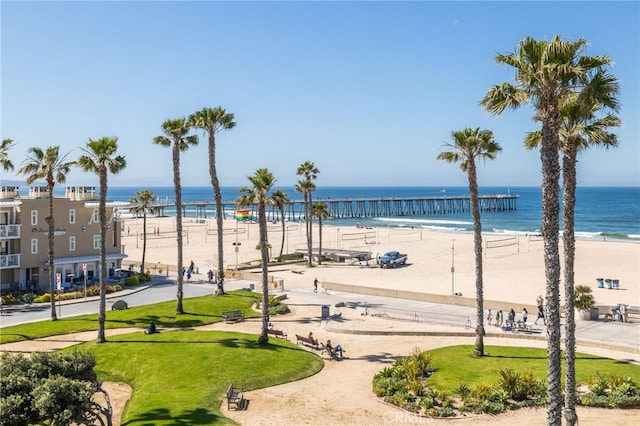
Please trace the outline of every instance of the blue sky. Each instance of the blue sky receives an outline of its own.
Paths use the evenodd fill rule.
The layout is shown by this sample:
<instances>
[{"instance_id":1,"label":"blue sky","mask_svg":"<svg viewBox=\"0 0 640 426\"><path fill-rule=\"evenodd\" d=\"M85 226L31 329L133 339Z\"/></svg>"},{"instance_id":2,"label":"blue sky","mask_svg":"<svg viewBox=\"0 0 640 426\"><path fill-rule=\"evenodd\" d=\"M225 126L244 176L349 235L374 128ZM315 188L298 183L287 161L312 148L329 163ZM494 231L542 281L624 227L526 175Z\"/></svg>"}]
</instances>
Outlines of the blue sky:
<instances>
[{"instance_id":1,"label":"blue sky","mask_svg":"<svg viewBox=\"0 0 640 426\"><path fill-rule=\"evenodd\" d=\"M522 148L524 134L536 128L530 107L492 117L477 104L492 85L514 80L513 68L495 63L495 54L513 52L524 36L547 40L559 33L565 40L587 39L587 55L607 54L616 62L611 71L620 79L622 128L616 130L622 146L612 150L590 149L579 156L578 181L583 186L640 185L639 111L640 53L640 2L98 2L1 2L1 136L18 142L9 155L18 169L29 147L58 145L75 160L90 137L119 136L120 153L128 159L127 169L108 179L111 186L172 185L171 150L151 144L165 119L183 117L203 107L221 106L235 115L237 127L217 137L218 172L222 186L247 185L246 177L262 166L272 170L280 185L291 186L299 179L294 173L299 164L310 159L320 170L317 185L466 186L467 179L458 166L435 160L452 131L474 126L492 130L503 149L496 160L480 166L479 186L540 185L540 153ZM206 141L199 132L201 143L182 154L182 185L209 185ZM68 184L95 184L95 177L75 169L68 177ZM2 172L4 182L21 178Z\"/></svg>"}]
</instances>

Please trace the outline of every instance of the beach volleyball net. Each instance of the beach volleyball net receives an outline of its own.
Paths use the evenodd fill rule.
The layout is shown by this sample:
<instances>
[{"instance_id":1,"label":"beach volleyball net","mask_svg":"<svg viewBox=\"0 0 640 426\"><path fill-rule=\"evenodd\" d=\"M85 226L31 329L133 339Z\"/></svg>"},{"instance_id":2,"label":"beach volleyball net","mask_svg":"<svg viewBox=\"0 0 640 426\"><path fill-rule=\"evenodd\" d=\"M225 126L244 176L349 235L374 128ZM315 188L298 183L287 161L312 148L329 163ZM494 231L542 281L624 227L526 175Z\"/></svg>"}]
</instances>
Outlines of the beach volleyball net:
<instances>
[{"instance_id":1,"label":"beach volleyball net","mask_svg":"<svg viewBox=\"0 0 640 426\"><path fill-rule=\"evenodd\" d=\"M503 256L512 254L519 253L519 238L515 236L511 237L489 240L485 240L485 257L487 257L490 253L495 256Z\"/></svg>"}]
</instances>

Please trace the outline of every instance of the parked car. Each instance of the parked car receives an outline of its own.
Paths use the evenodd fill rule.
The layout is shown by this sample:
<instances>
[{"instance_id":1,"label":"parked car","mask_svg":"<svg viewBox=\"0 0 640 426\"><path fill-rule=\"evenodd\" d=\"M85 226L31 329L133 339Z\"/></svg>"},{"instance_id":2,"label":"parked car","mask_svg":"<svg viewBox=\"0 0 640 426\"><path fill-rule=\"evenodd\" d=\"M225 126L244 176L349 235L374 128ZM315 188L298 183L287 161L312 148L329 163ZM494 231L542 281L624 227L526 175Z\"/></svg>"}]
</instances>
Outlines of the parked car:
<instances>
[{"instance_id":1,"label":"parked car","mask_svg":"<svg viewBox=\"0 0 640 426\"><path fill-rule=\"evenodd\" d=\"M381 256L379 254L376 259L376 263L382 268L386 268L391 267L395 268L398 265L405 265L408 257L407 254L402 254L397 251L390 251Z\"/></svg>"}]
</instances>

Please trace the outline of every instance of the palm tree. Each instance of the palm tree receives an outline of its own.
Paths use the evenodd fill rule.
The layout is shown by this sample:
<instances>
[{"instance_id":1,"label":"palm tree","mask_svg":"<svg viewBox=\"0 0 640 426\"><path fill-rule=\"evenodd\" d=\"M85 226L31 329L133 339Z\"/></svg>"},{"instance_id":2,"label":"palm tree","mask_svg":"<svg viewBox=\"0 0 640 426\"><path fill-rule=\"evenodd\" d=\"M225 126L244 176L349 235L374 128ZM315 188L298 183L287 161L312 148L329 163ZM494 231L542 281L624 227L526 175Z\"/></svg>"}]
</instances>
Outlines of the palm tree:
<instances>
[{"instance_id":1,"label":"palm tree","mask_svg":"<svg viewBox=\"0 0 640 426\"><path fill-rule=\"evenodd\" d=\"M318 217L319 237L318 263L320 266L322 259L322 220L331 216L329 212L328 207L325 202L317 202L312 205L311 211L311 217Z\"/></svg>"},{"instance_id":2,"label":"palm tree","mask_svg":"<svg viewBox=\"0 0 640 426\"><path fill-rule=\"evenodd\" d=\"M262 329L261 334L258 339L258 345L268 344L269 305L268 271L269 252L268 254L267 231L266 208L268 201L268 194L275 182L274 175L265 168L256 170L255 175L247 176L252 185L251 187L243 187L238 191L242 194L238 199L238 205L245 207L251 204L258 204L258 217L260 237L260 244L262 271L262 289L263 293L262 308Z\"/></svg>"},{"instance_id":3,"label":"palm tree","mask_svg":"<svg viewBox=\"0 0 640 426\"><path fill-rule=\"evenodd\" d=\"M278 262L282 262L283 250L284 248L286 228L285 219L285 208L288 202L288 195L284 190L278 189L272 194L271 199L271 204L277 208L280 213L280 217L282 225L282 237L281 246L278 258Z\"/></svg>"},{"instance_id":4,"label":"palm tree","mask_svg":"<svg viewBox=\"0 0 640 426\"><path fill-rule=\"evenodd\" d=\"M25 182L29 185L38 179L46 179L47 187L49 198L49 215L45 220L48 225L48 251L47 266L49 274L49 286L51 298L51 320L55 321L57 318L55 307L54 286L55 279L54 256L54 246L55 224L53 204L53 191L56 183L64 183L71 167L75 163L66 161L68 154L60 155L59 146L50 146L43 151L41 148L35 147L30 148L23 166L18 171L19 174L23 174L27 176Z\"/></svg>"},{"instance_id":5,"label":"palm tree","mask_svg":"<svg viewBox=\"0 0 640 426\"><path fill-rule=\"evenodd\" d=\"M618 127L622 124L618 117L610 113L602 117L597 114L604 108L618 110L617 95L619 91L618 81L603 70L599 70L580 92L571 93L562 103L561 108L560 148L563 154L562 170L563 176L563 210L562 214L564 255L564 282L566 315L565 334L565 419L568 425L576 425L578 418L575 410L576 398L575 359L575 314L574 307L575 301L574 292L575 282L574 277L575 241L574 224L577 180L576 175L577 154L593 145L606 148L618 146L617 136L608 131L608 127ZM537 147L541 140L541 131L534 131L527 135L524 146L530 149Z\"/></svg>"},{"instance_id":6,"label":"palm tree","mask_svg":"<svg viewBox=\"0 0 640 426\"><path fill-rule=\"evenodd\" d=\"M548 401L547 422L551 425L560 424L562 420L561 361L559 295L560 265L559 254L559 184L560 170L558 149L560 145L559 140L561 102L588 78L590 71L606 64L609 59L602 57L587 57L581 55L586 46L586 41L582 38L575 42L562 41L560 36L556 36L550 41L539 41L527 36L520 42L516 52L498 55L495 61L514 67L516 71L515 84L505 83L491 87L480 103L492 114L500 114L507 108L515 109L528 103L532 104L536 110L536 115L542 123L540 151L542 174L542 231L544 243L544 250L547 304L549 315L547 323Z\"/></svg>"},{"instance_id":7,"label":"palm tree","mask_svg":"<svg viewBox=\"0 0 640 426\"><path fill-rule=\"evenodd\" d=\"M222 272L224 270L223 243L223 207L220 186L216 169L216 150L215 135L223 130L229 130L235 127L234 114L228 113L221 107L215 108L205 108L191 115L188 120L189 125L194 128L203 130L208 136L208 148L209 170L210 177L213 188L216 207L217 240L218 250L218 271Z\"/></svg>"},{"instance_id":8,"label":"palm tree","mask_svg":"<svg viewBox=\"0 0 640 426\"><path fill-rule=\"evenodd\" d=\"M494 160L501 147L494 141L493 131L467 128L461 131L455 131L451 133L454 142L443 145L453 150L442 152L436 158L451 163L459 163L462 170L467 173L468 177L472 216L474 224L474 248L476 268L476 335L474 350L474 356L484 356L484 346L483 337L485 333L484 327L483 286L482 241L482 234L477 177L476 158L484 160Z\"/></svg>"},{"instance_id":9,"label":"palm tree","mask_svg":"<svg viewBox=\"0 0 640 426\"><path fill-rule=\"evenodd\" d=\"M180 173L180 152L188 149L190 145L197 145L198 141L197 135L186 136L191 129L185 118L180 118L166 120L162 125L164 135L156 136L152 143L166 147L172 146L174 190L175 188L176 218L177 246L177 297L176 314L180 314L184 313L182 301L183 301L183 277L181 273L183 269L183 246L182 223L182 207Z\"/></svg>"},{"instance_id":10,"label":"palm tree","mask_svg":"<svg viewBox=\"0 0 640 426\"><path fill-rule=\"evenodd\" d=\"M118 145L118 138L103 137L95 140L89 139L86 145L88 147L81 149L84 153L77 161L78 166L85 171L98 174L100 191L99 196L98 216L100 224L100 296L98 322L99 327L98 331L97 342L102 343L106 341L105 331L106 309L106 286L107 282L106 249L106 238L107 224L106 211L107 179L109 173L116 174L126 167L126 161L124 156L117 155Z\"/></svg>"},{"instance_id":11,"label":"palm tree","mask_svg":"<svg viewBox=\"0 0 640 426\"><path fill-rule=\"evenodd\" d=\"M7 152L14 145L14 141L11 139L4 139L0 145L0 166L6 171L10 171L14 170L13 163L9 160Z\"/></svg>"},{"instance_id":12,"label":"palm tree","mask_svg":"<svg viewBox=\"0 0 640 426\"><path fill-rule=\"evenodd\" d=\"M141 212L143 215L143 242L142 259L140 267L140 273L144 273L145 269L145 263L147 240L146 223L147 225L147 212L151 209L151 205L155 197L155 196L151 190L142 190L137 192L136 193L135 197L129 201L136 204L131 210L132 212L137 214Z\"/></svg>"},{"instance_id":13,"label":"palm tree","mask_svg":"<svg viewBox=\"0 0 640 426\"><path fill-rule=\"evenodd\" d=\"M308 266L312 267L312 220L311 216L312 192L316 190L316 186L313 182L317 177L319 171L311 161L306 161L298 167L296 174L303 177L305 179L300 180L295 188L297 192L302 192L304 196L305 213L308 253Z\"/></svg>"}]
</instances>

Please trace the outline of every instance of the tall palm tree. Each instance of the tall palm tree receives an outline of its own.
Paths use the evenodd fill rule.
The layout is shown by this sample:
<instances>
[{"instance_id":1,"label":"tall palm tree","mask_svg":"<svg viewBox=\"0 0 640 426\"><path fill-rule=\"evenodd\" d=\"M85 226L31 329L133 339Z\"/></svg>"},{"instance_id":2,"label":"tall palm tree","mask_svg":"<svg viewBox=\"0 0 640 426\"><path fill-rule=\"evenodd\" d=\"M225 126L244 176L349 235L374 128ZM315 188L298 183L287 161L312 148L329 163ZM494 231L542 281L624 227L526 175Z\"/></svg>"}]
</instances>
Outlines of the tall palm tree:
<instances>
[{"instance_id":1,"label":"tall palm tree","mask_svg":"<svg viewBox=\"0 0 640 426\"><path fill-rule=\"evenodd\" d=\"M152 143L166 147L172 147L173 171L174 188L175 192L176 212L177 252L177 297L176 314L183 314L183 277L181 273L183 269L183 246L182 223L182 206L180 168L180 152L186 150L192 145L197 145L198 141L197 135L187 135L191 129L185 118L180 118L166 120L162 125L164 135L156 136Z\"/></svg>"},{"instance_id":2,"label":"tall palm tree","mask_svg":"<svg viewBox=\"0 0 640 426\"><path fill-rule=\"evenodd\" d=\"M474 245L476 281L476 336L474 350L474 356L484 356L484 346L483 337L485 333L484 327L483 288L482 239L482 230L479 203L477 176L476 158L484 160L494 160L501 147L494 141L493 131L467 128L461 131L455 131L451 133L454 142L443 144L452 151L441 152L437 158L450 163L460 163L460 167L468 176L471 209L474 226Z\"/></svg>"},{"instance_id":3,"label":"tall palm tree","mask_svg":"<svg viewBox=\"0 0 640 426\"><path fill-rule=\"evenodd\" d=\"M308 256L308 266L312 267L312 219L311 215L312 193L316 189L316 185L312 181L316 179L319 172L314 163L310 161L306 161L298 167L296 174L303 177L303 179L299 181L295 188L297 192L302 192L304 195L305 217L306 222L307 244L308 248L307 252Z\"/></svg>"},{"instance_id":4,"label":"tall palm tree","mask_svg":"<svg viewBox=\"0 0 640 426\"><path fill-rule=\"evenodd\" d=\"M577 154L593 145L606 148L618 146L617 136L607 130L611 127L618 127L622 124L618 117L610 113L600 116L599 112L603 109L617 110L619 86L617 79L607 74L605 70L598 70L584 88L567 96L561 106L560 148L563 155L562 167L563 181L563 207L562 211L564 258L564 281L566 316L565 333L565 419L568 426L577 424L577 414L575 410L576 398L575 359L575 317L574 306L575 298L574 287L575 235L574 230L577 178L576 173ZM541 140L541 131L534 131L527 135L524 146L530 149L538 147Z\"/></svg>"},{"instance_id":5,"label":"tall palm tree","mask_svg":"<svg viewBox=\"0 0 640 426\"><path fill-rule=\"evenodd\" d=\"M247 177L252 185L251 187L243 187L238 191L242 194L238 199L238 205L245 207L251 204L257 204L258 208L258 218L260 237L260 244L262 271L262 289L263 293L262 308L262 327L261 334L258 339L258 344L262 345L268 343L269 304L268 295L268 264L269 258L267 236L266 206L268 203L268 194L275 182L274 175L265 168L257 170L254 175Z\"/></svg>"},{"instance_id":6,"label":"tall palm tree","mask_svg":"<svg viewBox=\"0 0 640 426\"><path fill-rule=\"evenodd\" d=\"M145 262L147 242L147 214L151 209L151 204L153 203L155 196L151 190L142 190L137 192L135 196L129 202L137 204L130 210L134 213L143 213L143 243L142 258L140 268L140 273L144 273L145 269Z\"/></svg>"},{"instance_id":7,"label":"tall palm tree","mask_svg":"<svg viewBox=\"0 0 640 426\"><path fill-rule=\"evenodd\" d=\"M492 86L480 103L488 111L494 114L500 114L507 108L515 109L530 102L536 110L536 115L542 123L540 151L542 175L542 231L544 243L544 250L547 306L549 315L547 323L548 398L547 422L551 425L561 424L562 418L561 361L559 295L560 267L559 252L559 179L560 175L559 154L560 109L562 100L588 79L590 71L606 64L608 58L581 56L586 46L586 41L582 38L575 42L562 41L560 36L554 36L551 41L536 40L530 37L524 38L519 44L516 52L497 55L496 61L511 66L516 70L515 82Z\"/></svg>"},{"instance_id":8,"label":"tall palm tree","mask_svg":"<svg viewBox=\"0 0 640 426\"><path fill-rule=\"evenodd\" d=\"M100 296L98 320L99 329L98 330L97 342L102 343L106 341L105 331L106 309L106 286L107 282L106 249L106 235L107 229L106 206L106 199L108 187L107 182L109 173L116 174L126 167L126 161L124 156L117 155L118 145L118 138L103 137L95 140L90 139L82 150L84 153L77 161L78 166L85 171L98 174L100 191L99 196L98 216L100 224Z\"/></svg>"},{"instance_id":9,"label":"tall palm tree","mask_svg":"<svg viewBox=\"0 0 640 426\"><path fill-rule=\"evenodd\" d=\"M216 145L215 138L216 134L223 130L229 130L235 127L234 114L228 113L221 107L215 108L205 108L189 116L188 123L193 128L203 130L208 136L208 149L209 171L211 182L213 188L216 207L217 240L218 252L218 271L222 272L224 270L223 243L223 208L221 192L216 167Z\"/></svg>"},{"instance_id":10,"label":"tall palm tree","mask_svg":"<svg viewBox=\"0 0 640 426\"><path fill-rule=\"evenodd\" d=\"M11 139L4 139L0 145L0 166L6 171L10 171L14 170L14 166L12 162L8 159L8 150L14 145L14 141Z\"/></svg>"},{"instance_id":11,"label":"tall palm tree","mask_svg":"<svg viewBox=\"0 0 640 426\"><path fill-rule=\"evenodd\" d=\"M54 256L54 246L55 224L53 202L53 191L56 183L64 183L72 165L74 165L74 161L66 161L68 154L60 155L59 146L51 146L43 150L37 147L30 148L23 166L17 172L27 176L25 182L29 185L38 179L45 179L47 185L49 204L49 212L48 216L45 220L48 226L48 249L47 266L49 274L49 286L51 298L50 304L51 308L51 320L55 321L57 318L55 307L54 288L55 279Z\"/></svg>"},{"instance_id":12,"label":"tall palm tree","mask_svg":"<svg viewBox=\"0 0 640 426\"><path fill-rule=\"evenodd\" d=\"M279 189L274 191L271 197L271 204L278 209L280 213L280 217L282 226L282 235L281 246L278 258L278 262L282 261L283 252L286 234L285 213L285 208L288 202L289 202L288 195L285 191Z\"/></svg>"},{"instance_id":13,"label":"tall palm tree","mask_svg":"<svg viewBox=\"0 0 640 426\"><path fill-rule=\"evenodd\" d=\"M322 223L323 219L330 217L330 213L327 205L323 202L317 202L312 205L311 211L311 216L318 218L319 240L318 261L319 266L322 261Z\"/></svg>"}]
</instances>

